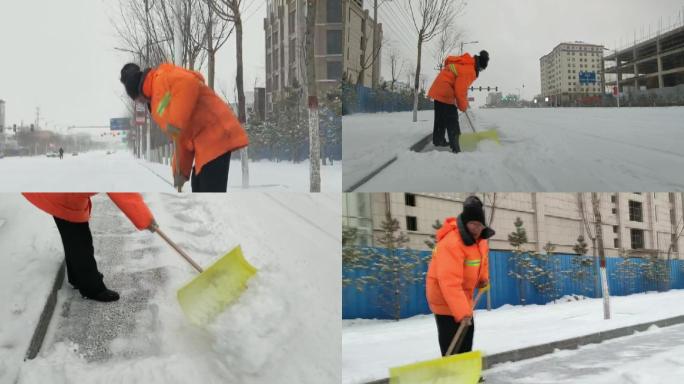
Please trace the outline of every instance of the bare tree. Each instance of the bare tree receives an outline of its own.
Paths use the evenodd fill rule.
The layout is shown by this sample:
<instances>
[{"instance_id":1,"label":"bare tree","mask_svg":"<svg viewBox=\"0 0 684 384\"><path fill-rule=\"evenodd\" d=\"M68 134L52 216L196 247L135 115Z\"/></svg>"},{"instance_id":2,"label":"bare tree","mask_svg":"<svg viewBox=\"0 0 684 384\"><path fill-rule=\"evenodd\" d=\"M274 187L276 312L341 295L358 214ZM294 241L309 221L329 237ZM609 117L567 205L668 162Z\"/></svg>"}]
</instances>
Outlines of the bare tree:
<instances>
[{"instance_id":1,"label":"bare tree","mask_svg":"<svg viewBox=\"0 0 684 384\"><path fill-rule=\"evenodd\" d=\"M592 205L595 223L595 230L600 261L600 272L602 293L603 301L604 319L610 319L610 311L609 290L606 273L606 261L602 230L602 221L600 211L600 203L598 193L592 191L591 195L592 199Z\"/></svg>"},{"instance_id":2,"label":"bare tree","mask_svg":"<svg viewBox=\"0 0 684 384\"><path fill-rule=\"evenodd\" d=\"M306 75L308 102L309 120L309 142L310 164L310 192L320 192L321 188L320 165L320 143L318 105L318 92L316 80L315 53L315 28L317 12L317 0L307 0L306 29L305 37L306 45L305 59L306 63Z\"/></svg>"},{"instance_id":3,"label":"bare tree","mask_svg":"<svg viewBox=\"0 0 684 384\"><path fill-rule=\"evenodd\" d=\"M243 41L242 8L243 0L212 0L209 4L218 17L232 24L235 30L236 44L236 55L237 67L236 82L238 102L238 119L240 123L244 125L246 121L246 111L244 90ZM247 146L241 150L242 180L242 187L246 189L249 185L248 151Z\"/></svg>"},{"instance_id":4,"label":"bare tree","mask_svg":"<svg viewBox=\"0 0 684 384\"><path fill-rule=\"evenodd\" d=\"M434 57L437 63L436 68L441 71L445 60L449 54L451 52L457 48L462 37L462 33L456 30L452 22L447 24L447 25L440 34L436 43L436 49L434 53Z\"/></svg>"},{"instance_id":5,"label":"bare tree","mask_svg":"<svg viewBox=\"0 0 684 384\"><path fill-rule=\"evenodd\" d=\"M379 63L380 54L383 43L380 39L377 18L378 8L389 0L373 0L373 8L374 12L373 21L372 48L369 56L368 51L368 43L367 28L365 24L363 25L361 45L361 52L360 67L357 79L357 86L362 86L364 83L366 70L371 69L372 71L372 78L371 85L374 89L379 81L378 77L379 73L379 69L376 68Z\"/></svg>"},{"instance_id":6,"label":"bare tree","mask_svg":"<svg viewBox=\"0 0 684 384\"><path fill-rule=\"evenodd\" d=\"M466 4L463 0L413 0L407 2L407 7L411 17L417 36L417 61L415 73L414 92L413 122L417 122L418 101L423 45L428 42L441 33L449 24L464 8Z\"/></svg>"},{"instance_id":7,"label":"bare tree","mask_svg":"<svg viewBox=\"0 0 684 384\"><path fill-rule=\"evenodd\" d=\"M212 3L216 0L203 0L199 6L196 13L199 23L204 26L206 31L204 40L195 42L205 50L207 54L207 80L210 88L214 90L216 54L221 47L227 42L234 29L235 25L226 20L217 17L213 10Z\"/></svg>"},{"instance_id":8,"label":"bare tree","mask_svg":"<svg viewBox=\"0 0 684 384\"><path fill-rule=\"evenodd\" d=\"M396 83L403 71L405 62L399 63L400 58L399 58L396 50L391 50L388 56L390 65L391 82L390 84L390 88L393 92Z\"/></svg>"}]
</instances>

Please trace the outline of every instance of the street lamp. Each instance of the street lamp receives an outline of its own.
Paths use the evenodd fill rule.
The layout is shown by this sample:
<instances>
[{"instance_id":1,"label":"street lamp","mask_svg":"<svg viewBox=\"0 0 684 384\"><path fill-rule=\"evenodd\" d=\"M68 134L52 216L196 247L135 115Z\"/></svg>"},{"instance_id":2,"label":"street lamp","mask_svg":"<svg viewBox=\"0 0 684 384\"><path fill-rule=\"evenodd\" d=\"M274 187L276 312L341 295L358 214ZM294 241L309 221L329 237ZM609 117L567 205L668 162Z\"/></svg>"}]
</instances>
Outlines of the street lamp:
<instances>
[{"instance_id":1,"label":"street lamp","mask_svg":"<svg viewBox=\"0 0 684 384\"><path fill-rule=\"evenodd\" d=\"M473 41L469 42L461 42L460 45L460 53L462 56L463 52L463 49L464 45L469 44L476 44L480 42L478 41Z\"/></svg>"}]
</instances>

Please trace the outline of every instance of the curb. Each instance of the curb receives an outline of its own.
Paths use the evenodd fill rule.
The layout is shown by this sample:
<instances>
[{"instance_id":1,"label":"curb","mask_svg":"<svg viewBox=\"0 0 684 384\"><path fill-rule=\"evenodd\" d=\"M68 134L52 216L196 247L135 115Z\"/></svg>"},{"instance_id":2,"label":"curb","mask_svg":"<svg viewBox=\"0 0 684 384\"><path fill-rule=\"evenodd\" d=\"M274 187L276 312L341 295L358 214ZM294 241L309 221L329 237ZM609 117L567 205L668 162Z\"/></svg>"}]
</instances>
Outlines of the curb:
<instances>
[{"instance_id":1,"label":"curb","mask_svg":"<svg viewBox=\"0 0 684 384\"><path fill-rule=\"evenodd\" d=\"M388 161L384 163L357 182L350 187L343 191L345 192L352 192L367 182L390 165L397 160L398 156L396 155ZM415 143L410 147L410 151L419 152L429 143L432 136L432 132Z\"/></svg>"},{"instance_id":2,"label":"curb","mask_svg":"<svg viewBox=\"0 0 684 384\"><path fill-rule=\"evenodd\" d=\"M40 351L56 306L57 298L57 292L63 284L65 272L65 263L63 259L58 269L50 292L48 296L38 322L35 329L25 356L24 360L35 358Z\"/></svg>"},{"instance_id":3,"label":"curb","mask_svg":"<svg viewBox=\"0 0 684 384\"><path fill-rule=\"evenodd\" d=\"M650 322L632 325L610 330L602 331L587 335L519 349L495 354L483 357L482 370L491 368L495 365L506 362L515 362L542 356L548 354L552 353L556 350L573 350L585 345L594 344L613 339L631 335L635 332L642 332L654 325L660 327L666 327L684 323L684 315ZM388 378L367 382L365 384L386 384L390 382Z\"/></svg>"},{"instance_id":4,"label":"curb","mask_svg":"<svg viewBox=\"0 0 684 384\"><path fill-rule=\"evenodd\" d=\"M416 152L421 152L430 142L432 137L432 133L430 133L410 147L410 150Z\"/></svg>"},{"instance_id":5,"label":"curb","mask_svg":"<svg viewBox=\"0 0 684 384\"><path fill-rule=\"evenodd\" d=\"M352 192L367 182L398 159L396 155L394 157L377 168L347 189L343 192Z\"/></svg>"}]
</instances>

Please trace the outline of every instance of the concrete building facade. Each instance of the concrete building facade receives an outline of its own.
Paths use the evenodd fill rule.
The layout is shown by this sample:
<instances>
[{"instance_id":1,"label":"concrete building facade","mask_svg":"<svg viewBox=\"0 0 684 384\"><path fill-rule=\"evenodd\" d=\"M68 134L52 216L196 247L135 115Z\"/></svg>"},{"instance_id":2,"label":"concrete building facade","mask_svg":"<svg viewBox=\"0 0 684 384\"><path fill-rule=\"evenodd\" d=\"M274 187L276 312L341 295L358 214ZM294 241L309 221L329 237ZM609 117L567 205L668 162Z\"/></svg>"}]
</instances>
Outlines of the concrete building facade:
<instances>
[{"instance_id":1,"label":"concrete building facade","mask_svg":"<svg viewBox=\"0 0 684 384\"><path fill-rule=\"evenodd\" d=\"M343 69L346 79L357 85L361 70L364 69L362 84L367 87L375 87L379 81L382 55L381 43L383 38L382 25L374 20L369 11L364 9L362 0L342 0L344 20L344 39L343 46L344 54ZM378 28L378 47L374 43L374 28Z\"/></svg>"},{"instance_id":2,"label":"concrete building facade","mask_svg":"<svg viewBox=\"0 0 684 384\"><path fill-rule=\"evenodd\" d=\"M559 106L572 105L579 100L589 97L602 95L605 91L605 86L603 74L603 46L579 42L560 43L548 54L540 58L541 94L547 104Z\"/></svg>"},{"instance_id":3,"label":"concrete building facade","mask_svg":"<svg viewBox=\"0 0 684 384\"><path fill-rule=\"evenodd\" d=\"M287 88L305 84L306 74L305 42L306 34L306 0L267 0L267 16L264 20L266 61L265 92L267 113L273 111L273 102L283 95ZM340 0L318 0L317 5L314 56L316 71L316 78L320 95L325 94L326 90L338 85L342 75L342 65L343 51L342 47L343 25L342 5Z\"/></svg>"},{"instance_id":4,"label":"concrete building facade","mask_svg":"<svg viewBox=\"0 0 684 384\"><path fill-rule=\"evenodd\" d=\"M582 235L589 246L589 254L593 254L591 238L595 237L594 219L590 193L481 193L477 196L484 200L486 219L497 233L490 241L490 249L511 250L507 235L515 230L514 223L518 216L523 222L529 242L524 248L541 252L548 242L555 247L555 252L572 253L578 237ZM683 258L684 239L676 236L682 229L684 214L684 193L599 193L603 237L606 256L642 256L655 255L666 258L669 249L671 258ZM343 195L343 225L358 228L359 245L374 245L374 238L379 232L387 211L399 221L401 230L407 233L410 239L409 247L420 250L429 249L425 243L435 232L433 226L437 220L441 223L447 217L460 215L463 202L469 193L348 193Z\"/></svg>"},{"instance_id":5,"label":"concrete building facade","mask_svg":"<svg viewBox=\"0 0 684 384\"><path fill-rule=\"evenodd\" d=\"M655 37L636 43L629 47L609 52L603 59L610 62L610 66L604 69L606 74L611 74L613 79L606 84L612 87L616 85L616 79L621 93L647 89L660 89L668 87L673 87L684 84L684 24L667 31L657 33Z\"/></svg>"}]
</instances>

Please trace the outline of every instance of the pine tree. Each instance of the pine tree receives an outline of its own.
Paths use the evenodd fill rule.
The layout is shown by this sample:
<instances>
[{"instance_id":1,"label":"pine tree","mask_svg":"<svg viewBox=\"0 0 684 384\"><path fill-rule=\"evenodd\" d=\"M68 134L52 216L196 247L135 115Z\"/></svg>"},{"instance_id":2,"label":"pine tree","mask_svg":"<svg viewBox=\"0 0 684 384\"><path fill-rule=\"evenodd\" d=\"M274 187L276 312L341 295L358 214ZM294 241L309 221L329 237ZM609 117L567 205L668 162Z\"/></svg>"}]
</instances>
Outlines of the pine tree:
<instances>
[{"instance_id":1,"label":"pine tree","mask_svg":"<svg viewBox=\"0 0 684 384\"><path fill-rule=\"evenodd\" d=\"M360 270L367 269L369 265L368 260L369 262L368 254L357 245L358 233L358 229L353 227L343 226L342 233L342 264L344 270ZM362 291L364 287L368 282L367 276L360 276L352 279L343 277L343 286L354 284L357 290Z\"/></svg>"},{"instance_id":2,"label":"pine tree","mask_svg":"<svg viewBox=\"0 0 684 384\"><path fill-rule=\"evenodd\" d=\"M436 234L434 233L430 235L430 239L429 240L425 240L424 243L429 247L427 248L433 249L436 244ZM436 219L434 223L432 224L432 228L436 231L440 229L442 225L439 220Z\"/></svg>"},{"instance_id":3,"label":"pine tree","mask_svg":"<svg viewBox=\"0 0 684 384\"><path fill-rule=\"evenodd\" d=\"M586 255L589 249L583 235L578 235L577 242L573 247L575 254L571 258L572 269L564 272L574 281L579 285L582 294L587 295L590 293L593 287L593 282L595 277L594 258Z\"/></svg>"},{"instance_id":4,"label":"pine tree","mask_svg":"<svg viewBox=\"0 0 684 384\"><path fill-rule=\"evenodd\" d=\"M407 247L409 240L408 236L400 230L399 222L387 211L385 219L381 224L380 235L376 238L376 242L381 245L381 249L374 248L369 251L370 264L369 273L369 282L377 283L380 288L379 304L392 318L398 321L401 317L401 311L407 298L406 293L407 288L423 281L425 277L424 266L427 261L426 257L422 257L419 253Z\"/></svg>"}]
</instances>

